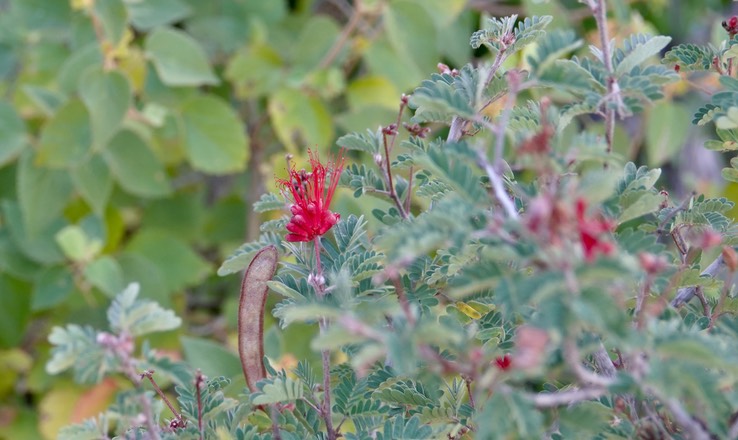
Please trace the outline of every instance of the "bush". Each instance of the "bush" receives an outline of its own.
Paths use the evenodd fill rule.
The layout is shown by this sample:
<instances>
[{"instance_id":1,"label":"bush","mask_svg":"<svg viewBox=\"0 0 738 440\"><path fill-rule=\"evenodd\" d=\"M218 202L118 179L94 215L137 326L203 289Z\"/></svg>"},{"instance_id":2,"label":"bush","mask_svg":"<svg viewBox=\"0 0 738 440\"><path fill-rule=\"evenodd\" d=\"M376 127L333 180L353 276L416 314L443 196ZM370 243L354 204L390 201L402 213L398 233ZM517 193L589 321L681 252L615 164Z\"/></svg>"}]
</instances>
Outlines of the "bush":
<instances>
[{"instance_id":1,"label":"bush","mask_svg":"<svg viewBox=\"0 0 738 440\"><path fill-rule=\"evenodd\" d=\"M17 197L4 200L2 238L9 258L0 275L9 310L19 311L2 334L8 347L18 343L32 311L41 316L53 307L88 312L110 296L106 315L52 328L46 373L72 372L75 381L111 398L87 397L100 414L62 429L58 438L401 438L731 438L738 435L733 377L737 354L733 277L738 265L731 200L689 193L673 197L659 186L662 163L680 148L666 144L686 135L653 110L648 119L646 166L634 165L616 121L631 120L696 70L718 73L721 89L696 113L694 124L716 123L718 140L705 143L712 150L734 150L738 136L738 93L733 70L738 19L726 19L722 46L670 45L671 37L635 34L611 45L604 0L587 0L598 38L588 54L574 31L552 27L553 16L486 18L483 29L471 33L470 47L489 60L468 63L470 52L443 52L458 68L440 63L429 79L413 78L441 57L414 36L464 30L461 8L439 18L435 9L410 1L357 5L342 32L326 17L301 18L302 36L281 60L286 44L266 37L264 27L285 19L286 8L233 2L232 16L249 15L249 45L237 50L240 31L223 11L196 2L98 1L80 1L47 15L40 41L54 48L48 37L71 17L85 22L65 37L79 44L51 82L44 74L26 84L16 106L3 104L6 174L17 181ZM224 253L235 236L222 231L239 203L219 196L226 175L246 169L255 214L248 217L260 230L221 263L220 276L245 271L239 297L229 304L211 293L234 285L209 278L207 252ZM182 337L183 361L151 346L173 347L167 336L185 320L193 332L204 304L238 319L238 357L207 338ZM363 127L338 137L339 152L326 151L334 134L325 102L343 95L349 106L382 99L374 91L412 88L411 78L418 87L396 99L394 114L351 108L341 128ZM380 77L353 75L357 54L343 45L360 24L375 24L379 16L387 31L364 58L368 67L394 79L389 89ZM287 153L287 175L262 197L265 158ZM176 293L200 284L211 296L189 295L185 309ZM282 147L261 144L267 124ZM14 1L11 11L22 18L36 10ZM304 158L298 147L307 140L322 145ZM738 182L734 159L722 177ZM214 204L211 209L191 199L195 194ZM392 77L398 68L409 70L401 82ZM350 189L356 201L341 196L337 187ZM669 117L682 114L668 106L659 109ZM239 126L241 115L249 122L247 137ZM208 323L204 331L217 334L219 324ZM225 98L244 108L239 116ZM369 130L378 114L383 125ZM32 131L35 148L26 147Z\"/></svg>"}]
</instances>

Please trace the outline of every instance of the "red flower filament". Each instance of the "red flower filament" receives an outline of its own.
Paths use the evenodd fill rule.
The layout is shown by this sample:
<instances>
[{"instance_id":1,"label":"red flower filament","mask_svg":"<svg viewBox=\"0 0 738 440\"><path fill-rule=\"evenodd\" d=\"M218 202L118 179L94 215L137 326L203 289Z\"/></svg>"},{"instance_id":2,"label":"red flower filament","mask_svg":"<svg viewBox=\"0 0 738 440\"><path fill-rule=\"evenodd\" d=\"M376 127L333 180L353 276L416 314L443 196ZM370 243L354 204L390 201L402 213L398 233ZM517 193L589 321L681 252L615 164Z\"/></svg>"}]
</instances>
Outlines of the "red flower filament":
<instances>
[{"instance_id":1,"label":"red flower filament","mask_svg":"<svg viewBox=\"0 0 738 440\"><path fill-rule=\"evenodd\" d=\"M499 370L503 371L507 371L511 369L512 365L512 359L510 355L511 354L506 354L503 356L495 358L494 362Z\"/></svg>"},{"instance_id":2,"label":"red flower filament","mask_svg":"<svg viewBox=\"0 0 738 440\"><path fill-rule=\"evenodd\" d=\"M293 166L289 171L289 179L278 179L277 183L282 189L287 199L293 202L290 208L292 216L285 228L289 231L285 238L289 242L308 242L324 234L339 221L340 215L328 210L344 166L343 150L339 151L338 158L323 165L316 154L309 150L309 159L312 171L308 172L304 169L297 171Z\"/></svg>"},{"instance_id":3,"label":"red flower filament","mask_svg":"<svg viewBox=\"0 0 738 440\"><path fill-rule=\"evenodd\" d=\"M614 244L606 239L606 234L612 231L616 227L614 223L601 217L587 218L586 215L587 204L584 199L580 198L576 200L576 214L578 230L586 261L591 262L595 260L598 254L610 255L614 252L615 248Z\"/></svg>"}]
</instances>

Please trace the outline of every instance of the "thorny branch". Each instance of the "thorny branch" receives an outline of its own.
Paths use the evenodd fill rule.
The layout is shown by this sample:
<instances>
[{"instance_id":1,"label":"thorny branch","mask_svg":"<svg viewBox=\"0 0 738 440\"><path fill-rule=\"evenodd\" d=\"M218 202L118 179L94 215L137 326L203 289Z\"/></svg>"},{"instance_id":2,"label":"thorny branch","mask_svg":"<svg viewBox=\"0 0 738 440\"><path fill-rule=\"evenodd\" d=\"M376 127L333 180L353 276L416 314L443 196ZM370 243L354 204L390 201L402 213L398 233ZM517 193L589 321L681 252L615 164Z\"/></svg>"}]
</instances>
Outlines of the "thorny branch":
<instances>
[{"instance_id":1,"label":"thorny branch","mask_svg":"<svg viewBox=\"0 0 738 440\"><path fill-rule=\"evenodd\" d=\"M610 40L608 35L607 20L607 11L605 0L585 0L585 2L592 12L596 21L601 45L602 59L607 75L607 95L603 104L605 108L604 112L605 118L605 134L608 153L612 151L615 125L616 109L620 110L623 106L620 90L613 67ZM609 105L608 101L613 102L615 106Z\"/></svg>"}]
</instances>

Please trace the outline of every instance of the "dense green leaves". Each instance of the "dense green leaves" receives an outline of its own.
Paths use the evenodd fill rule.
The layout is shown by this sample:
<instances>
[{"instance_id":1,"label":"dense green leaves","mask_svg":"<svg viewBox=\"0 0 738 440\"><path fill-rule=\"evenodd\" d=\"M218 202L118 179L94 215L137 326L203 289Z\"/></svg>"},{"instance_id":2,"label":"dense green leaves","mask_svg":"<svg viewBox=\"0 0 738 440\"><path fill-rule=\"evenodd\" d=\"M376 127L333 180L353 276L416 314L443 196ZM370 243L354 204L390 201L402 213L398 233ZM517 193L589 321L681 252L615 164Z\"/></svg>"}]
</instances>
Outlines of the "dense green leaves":
<instances>
[{"instance_id":1,"label":"dense green leaves","mask_svg":"<svg viewBox=\"0 0 738 440\"><path fill-rule=\"evenodd\" d=\"M26 129L24 121L18 115L14 109L7 103L0 101L0 166L14 159L20 152L26 143Z\"/></svg>"},{"instance_id":2,"label":"dense green leaves","mask_svg":"<svg viewBox=\"0 0 738 440\"><path fill-rule=\"evenodd\" d=\"M132 131L124 130L115 136L104 151L103 156L107 165L120 186L127 191L133 194L144 197L159 197L169 194L171 190L167 177L165 169L143 139Z\"/></svg>"},{"instance_id":3,"label":"dense green leaves","mask_svg":"<svg viewBox=\"0 0 738 440\"><path fill-rule=\"evenodd\" d=\"M182 120L185 144L189 159L194 169L213 174L223 174L242 170L245 165L248 153L248 142L241 124L235 112L223 101L213 96L202 96L189 100L182 109Z\"/></svg>"},{"instance_id":4,"label":"dense green leaves","mask_svg":"<svg viewBox=\"0 0 738 440\"><path fill-rule=\"evenodd\" d=\"M156 28L146 39L146 50L151 59L163 83L172 86L185 86L214 85L219 82L208 62L205 53L195 40L183 32L169 28Z\"/></svg>"},{"instance_id":5,"label":"dense green leaves","mask_svg":"<svg viewBox=\"0 0 738 440\"><path fill-rule=\"evenodd\" d=\"M118 72L104 72L100 70L91 70L80 79L80 96L88 111L90 118L90 127L92 139L92 144L98 150L104 147L117 131L130 107L130 86L124 75Z\"/></svg>"}]
</instances>

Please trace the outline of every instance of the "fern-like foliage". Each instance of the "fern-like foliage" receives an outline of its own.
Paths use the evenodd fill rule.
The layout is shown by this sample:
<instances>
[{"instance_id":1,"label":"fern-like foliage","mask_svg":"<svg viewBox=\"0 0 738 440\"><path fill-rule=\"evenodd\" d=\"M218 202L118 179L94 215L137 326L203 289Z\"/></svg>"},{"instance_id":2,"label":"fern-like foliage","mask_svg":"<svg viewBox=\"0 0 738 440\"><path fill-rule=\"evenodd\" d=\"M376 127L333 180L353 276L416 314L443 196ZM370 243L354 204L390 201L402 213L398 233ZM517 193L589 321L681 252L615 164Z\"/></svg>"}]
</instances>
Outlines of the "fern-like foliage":
<instances>
[{"instance_id":1,"label":"fern-like foliage","mask_svg":"<svg viewBox=\"0 0 738 440\"><path fill-rule=\"evenodd\" d=\"M671 48L664 56L662 63L672 67L678 66L681 71L689 72L690 71L706 71L711 69L713 60L718 54L717 49L710 45L703 46L692 44L681 44Z\"/></svg>"}]
</instances>

